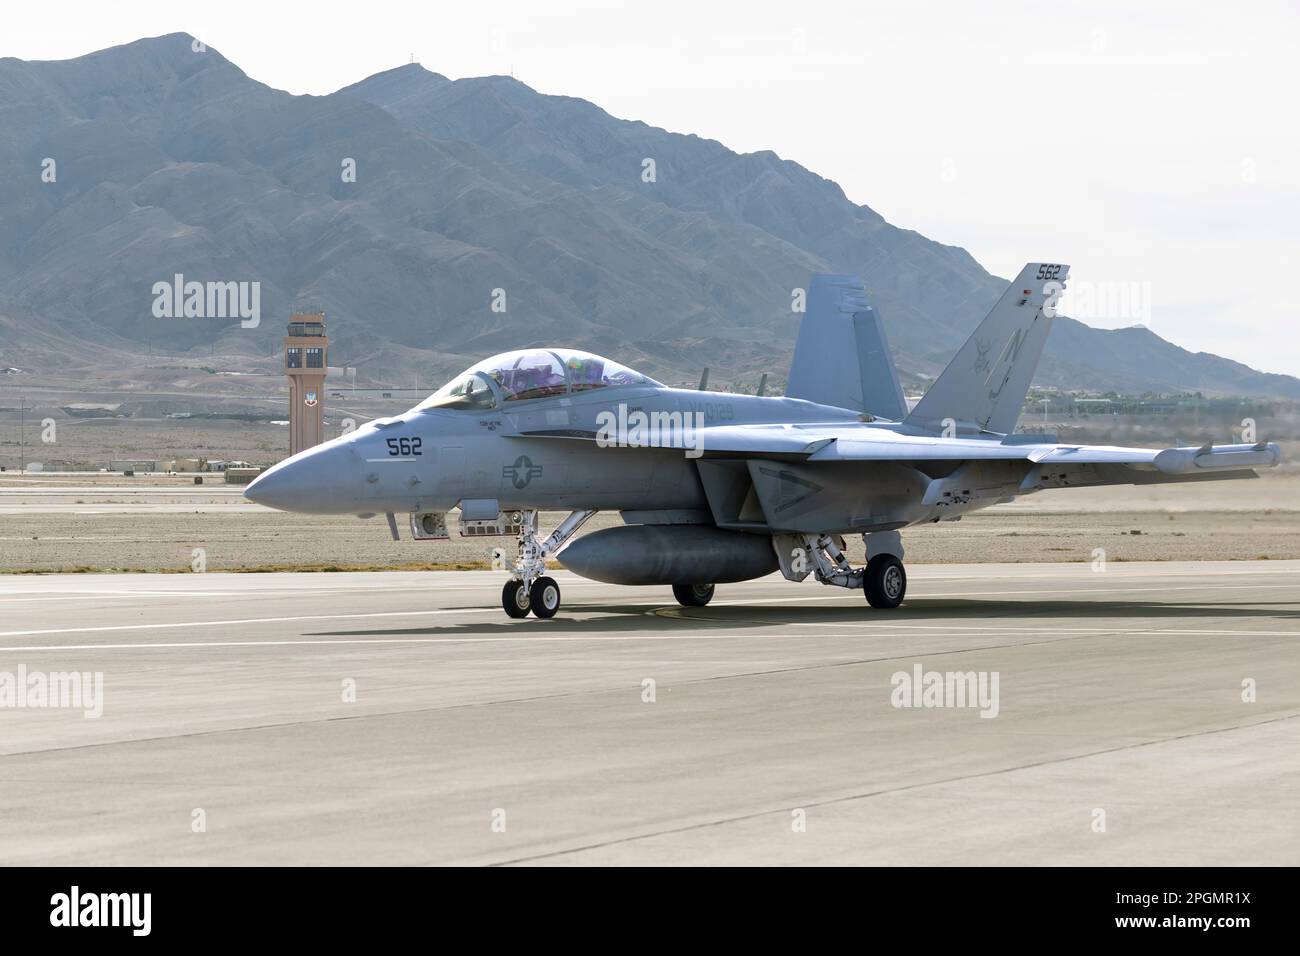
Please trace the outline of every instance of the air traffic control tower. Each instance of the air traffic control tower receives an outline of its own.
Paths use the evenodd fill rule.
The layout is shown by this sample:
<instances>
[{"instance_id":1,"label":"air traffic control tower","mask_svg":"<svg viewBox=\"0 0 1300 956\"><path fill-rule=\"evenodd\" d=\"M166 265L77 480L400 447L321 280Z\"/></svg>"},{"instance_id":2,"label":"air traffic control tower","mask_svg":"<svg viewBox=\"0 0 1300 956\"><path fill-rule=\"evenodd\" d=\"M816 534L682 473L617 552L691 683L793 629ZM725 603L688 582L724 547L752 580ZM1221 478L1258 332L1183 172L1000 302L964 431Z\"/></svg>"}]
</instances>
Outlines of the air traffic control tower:
<instances>
[{"instance_id":1,"label":"air traffic control tower","mask_svg":"<svg viewBox=\"0 0 1300 956\"><path fill-rule=\"evenodd\" d=\"M290 381L289 423L291 455L321 443L324 439L323 422L324 383L327 372L327 356L328 340L325 333L324 314L295 314L291 316L285 340L285 371Z\"/></svg>"}]
</instances>

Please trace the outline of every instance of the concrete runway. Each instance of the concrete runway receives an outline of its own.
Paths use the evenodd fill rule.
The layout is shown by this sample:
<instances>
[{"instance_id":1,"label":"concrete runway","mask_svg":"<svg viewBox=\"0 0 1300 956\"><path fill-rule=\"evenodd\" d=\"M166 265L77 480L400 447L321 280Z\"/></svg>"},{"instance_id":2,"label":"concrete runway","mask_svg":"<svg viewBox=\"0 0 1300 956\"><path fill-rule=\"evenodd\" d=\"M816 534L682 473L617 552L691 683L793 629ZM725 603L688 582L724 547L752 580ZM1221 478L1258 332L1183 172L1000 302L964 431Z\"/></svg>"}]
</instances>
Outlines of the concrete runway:
<instances>
[{"instance_id":1,"label":"concrete runway","mask_svg":"<svg viewBox=\"0 0 1300 956\"><path fill-rule=\"evenodd\" d=\"M723 587L707 609L678 609L667 588L620 589L558 574L566 604L554 621L508 620L498 606L502 576L491 572L16 576L0 578L0 671L103 671L103 715L95 720L74 709L0 709L0 862L11 864L391 864L873 863L892 864L1300 864L1300 561L1183 564L1011 565L909 567L909 602L897 612L871 611L860 594L772 579ZM988 720L969 707L894 708L891 675L923 670L998 673L998 716ZM1242 701L1245 680L1255 683L1257 702ZM654 680L655 702L643 702L644 680Z\"/></svg>"}]
</instances>

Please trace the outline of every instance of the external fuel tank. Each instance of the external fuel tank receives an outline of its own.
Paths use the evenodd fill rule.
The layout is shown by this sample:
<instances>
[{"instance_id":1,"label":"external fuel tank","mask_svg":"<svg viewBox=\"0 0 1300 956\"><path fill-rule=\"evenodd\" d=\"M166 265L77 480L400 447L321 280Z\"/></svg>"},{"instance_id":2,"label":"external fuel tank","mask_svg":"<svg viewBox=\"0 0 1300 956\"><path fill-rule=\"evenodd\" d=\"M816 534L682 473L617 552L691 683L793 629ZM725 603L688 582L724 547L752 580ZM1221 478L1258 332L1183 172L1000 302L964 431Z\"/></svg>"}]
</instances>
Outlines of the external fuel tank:
<instances>
[{"instance_id":1,"label":"external fuel tank","mask_svg":"<svg viewBox=\"0 0 1300 956\"><path fill-rule=\"evenodd\" d=\"M568 569L584 577L612 584L633 585L730 583L762 577L778 570L778 563L770 535L731 531L703 525L630 525L604 529L576 538L557 554L557 559Z\"/></svg>"}]
</instances>

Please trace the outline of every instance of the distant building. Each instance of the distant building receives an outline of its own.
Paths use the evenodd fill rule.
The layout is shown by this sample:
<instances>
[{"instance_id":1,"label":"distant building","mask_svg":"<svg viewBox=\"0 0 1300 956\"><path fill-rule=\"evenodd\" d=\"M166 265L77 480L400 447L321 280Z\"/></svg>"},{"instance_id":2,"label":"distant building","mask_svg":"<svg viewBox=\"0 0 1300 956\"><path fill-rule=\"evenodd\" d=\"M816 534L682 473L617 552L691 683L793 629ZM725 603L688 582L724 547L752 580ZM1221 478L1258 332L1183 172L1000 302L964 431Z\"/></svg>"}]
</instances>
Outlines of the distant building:
<instances>
[{"instance_id":1,"label":"distant building","mask_svg":"<svg viewBox=\"0 0 1300 956\"><path fill-rule=\"evenodd\" d=\"M110 460L108 470L116 472L130 471L141 473L162 471L157 460Z\"/></svg>"},{"instance_id":2,"label":"distant building","mask_svg":"<svg viewBox=\"0 0 1300 956\"><path fill-rule=\"evenodd\" d=\"M89 465L69 459L47 459L44 463L29 462L26 467L30 471L38 469L45 472L68 472L88 470L92 470Z\"/></svg>"},{"instance_id":3,"label":"distant building","mask_svg":"<svg viewBox=\"0 0 1300 956\"><path fill-rule=\"evenodd\" d=\"M233 464L225 470L224 479L226 484L247 484L260 474L263 469L259 467L247 466L235 466Z\"/></svg>"},{"instance_id":4,"label":"distant building","mask_svg":"<svg viewBox=\"0 0 1300 956\"><path fill-rule=\"evenodd\" d=\"M1109 398L1097 397L1095 398L1077 398L1073 401L1078 411L1085 414L1118 414L1120 410L1120 405Z\"/></svg>"}]
</instances>

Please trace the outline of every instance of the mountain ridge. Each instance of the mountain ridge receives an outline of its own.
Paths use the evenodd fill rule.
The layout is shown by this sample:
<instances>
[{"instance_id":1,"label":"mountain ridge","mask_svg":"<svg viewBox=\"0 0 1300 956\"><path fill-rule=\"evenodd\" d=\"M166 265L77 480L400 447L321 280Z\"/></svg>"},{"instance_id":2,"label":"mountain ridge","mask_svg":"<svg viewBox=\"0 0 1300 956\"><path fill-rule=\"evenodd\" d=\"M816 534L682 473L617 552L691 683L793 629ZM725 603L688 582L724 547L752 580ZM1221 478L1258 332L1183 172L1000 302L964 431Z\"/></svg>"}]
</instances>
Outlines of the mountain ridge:
<instances>
[{"instance_id":1,"label":"mountain ridge","mask_svg":"<svg viewBox=\"0 0 1300 956\"><path fill-rule=\"evenodd\" d=\"M337 365L347 356L382 355L396 376L446 374L492 351L551 342L611 352L659 377L691 378L707 363L719 378L784 374L798 326L790 298L814 270L862 274L883 316L899 365L916 382L939 371L1006 286L960 247L936 242L849 201L838 184L770 151L736 154L719 142L616 118L584 99L543 95L509 76L453 80L412 63L373 75L325 96L295 96L259 83L211 48L198 53L189 34L169 34L62 61L0 60L0 210L0 311L13 338L6 349L40 368L51 336L67 333L117 349L147 343L182 352L203 347L273 363L283 322L293 307L324 306ZM1300 397L1300 381L1149 337L1138 339L1059 318L1041 371L1046 384ZM151 285L179 273L200 281L259 280L263 321L257 330L206 320L160 322L149 313ZM58 182L40 182L43 158L58 161ZM346 159L356 162L355 183L339 176ZM641 180L646 158L655 160L655 181ZM504 290L507 311L492 311L496 289Z\"/></svg>"}]
</instances>

